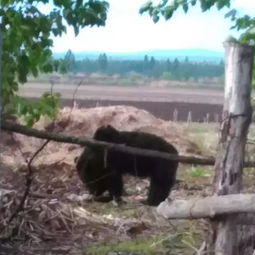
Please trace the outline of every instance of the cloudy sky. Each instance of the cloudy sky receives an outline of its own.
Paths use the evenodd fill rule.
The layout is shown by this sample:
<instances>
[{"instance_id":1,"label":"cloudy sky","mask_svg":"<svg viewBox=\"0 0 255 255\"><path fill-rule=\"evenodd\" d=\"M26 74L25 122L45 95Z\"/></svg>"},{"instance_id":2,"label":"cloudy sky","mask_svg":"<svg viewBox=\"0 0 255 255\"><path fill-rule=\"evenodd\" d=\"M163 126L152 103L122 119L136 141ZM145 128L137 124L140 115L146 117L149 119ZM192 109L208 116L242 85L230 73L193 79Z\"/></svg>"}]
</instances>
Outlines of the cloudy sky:
<instances>
[{"instance_id":1,"label":"cloudy sky","mask_svg":"<svg viewBox=\"0 0 255 255\"><path fill-rule=\"evenodd\" d=\"M64 52L70 49L75 52L84 51L121 52L131 52L147 50L162 49L177 49L190 48L209 49L217 51L223 51L222 42L230 35L236 35L236 32L230 29L232 23L228 20L223 18L228 9L224 9L219 12L215 8L203 14L198 6L192 9L186 14L181 10L176 13L171 20L167 21L161 19L158 23L154 24L151 19L147 14L139 15L139 7L144 4L147 0L109 0L110 6L107 22L105 27L84 28L76 38L74 35L72 29L68 29L68 33L60 38L54 38L54 52ZM255 11L255 0L233 0L233 7L237 8L240 12L250 14Z\"/></svg>"}]
</instances>

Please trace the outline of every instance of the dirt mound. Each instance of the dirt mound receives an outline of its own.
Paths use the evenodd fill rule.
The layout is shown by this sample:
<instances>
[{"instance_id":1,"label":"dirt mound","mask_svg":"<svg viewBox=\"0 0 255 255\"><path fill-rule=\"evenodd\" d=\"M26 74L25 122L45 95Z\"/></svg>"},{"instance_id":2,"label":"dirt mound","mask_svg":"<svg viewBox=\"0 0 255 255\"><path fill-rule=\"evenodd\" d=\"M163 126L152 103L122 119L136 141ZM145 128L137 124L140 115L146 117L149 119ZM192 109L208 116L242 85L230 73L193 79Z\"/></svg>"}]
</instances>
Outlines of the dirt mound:
<instances>
[{"instance_id":1,"label":"dirt mound","mask_svg":"<svg viewBox=\"0 0 255 255\"><path fill-rule=\"evenodd\" d=\"M188 136L180 125L170 121L165 121L155 117L153 115L146 111L129 106L111 106L107 107L99 107L84 109L76 109L64 108L61 112L59 121L55 122L55 126L52 130L59 131L78 136L85 136L92 137L96 129L100 126L109 124L122 131L141 131L155 134L174 144L180 152L185 153L196 152L197 148L190 140Z\"/></svg>"},{"instance_id":2,"label":"dirt mound","mask_svg":"<svg viewBox=\"0 0 255 255\"><path fill-rule=\"evenodd\" d=\"M163 138L177 147L178 151L182 154L187 154L198 153L198 147L193 143L191 141L180 125L172 122L159 119L155 117L146 111L138 109L134 107L126 106L111 106L107 107L100 107L84 109L70 108L65 108L61 110L58 120L47 124L45 120L41 120L36 126L36 128L43 129L54 132L61 132L76 136L92 137L96 129L100 126L109 124L122 131L141 131L155 134ZM24 164L24 158L30 157L42 143L42 140L17 134L13 134L14 139L9 135L4 139L5 143L5 149L2 155L4 163L19 166ZM81 150L80 146L50 142L44 150L40 154L35 163L52 164L58 161L64 162L73 166L74 158L79 154Z\"/></svg>"}]
</instances>

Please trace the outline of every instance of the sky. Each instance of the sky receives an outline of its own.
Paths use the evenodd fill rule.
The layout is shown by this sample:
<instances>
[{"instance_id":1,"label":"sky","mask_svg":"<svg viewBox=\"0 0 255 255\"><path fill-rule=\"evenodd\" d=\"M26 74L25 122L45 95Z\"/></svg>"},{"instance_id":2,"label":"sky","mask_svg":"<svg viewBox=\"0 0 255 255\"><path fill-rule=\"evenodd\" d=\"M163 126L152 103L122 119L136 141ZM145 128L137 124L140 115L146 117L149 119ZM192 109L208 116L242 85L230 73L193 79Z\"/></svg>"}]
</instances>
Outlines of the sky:
<instances>
[{"instance_id":1,"label":"sky","mask_svg":"<svg viewBox=\"0 0 255 255\"><path fill-rule=\"evenodd\" d=\"M224 14L228 11L227 7L220 11L214 8L205 13L202 13L199 6L192 7L186 15L181 9L173 15L172 19L167 21L161 19L156 25L147 14L139 15L139 9L147 0L109 0L110 6L107 21L105 27L86 27L80 31L79 35L75 37L72 28L68 28L67 33L60 38L54 38L54 43L53 52L66 52L69 48L74 52L89 51L112 52L132 52L163 49L206 49L223 52L223 41L230 35L236 36L237 32L229 29L232 24L230 20L224 18ZM241 13L254 15L255 5L255 0L233 0L233 7L238 9Z\"/></svg>"}]
</instances>

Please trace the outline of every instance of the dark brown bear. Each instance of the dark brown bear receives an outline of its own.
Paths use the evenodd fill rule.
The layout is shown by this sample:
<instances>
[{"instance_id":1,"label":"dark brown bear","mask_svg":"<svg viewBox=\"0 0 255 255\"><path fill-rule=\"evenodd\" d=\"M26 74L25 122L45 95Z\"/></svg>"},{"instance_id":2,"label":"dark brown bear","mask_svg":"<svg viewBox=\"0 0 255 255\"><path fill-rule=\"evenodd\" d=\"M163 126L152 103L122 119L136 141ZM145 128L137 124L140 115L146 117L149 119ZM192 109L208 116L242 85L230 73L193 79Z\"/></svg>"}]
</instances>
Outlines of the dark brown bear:
<instances>
[{"instance_id":1,"label":"dark brown bear","mask_svg":"<svg viewBox=\"0 0 255 255\"><path fill-rule=\"evenodd\" d=\"M176 180L176 173L178 166L178 162L176 161L153 157L133 155L127 153L110 150L106 150L102 148L85 148L78 160L76 166L81 179L86 185L90 193L95 196L95 200L107 202L113 199L120 202L123 191L123 184L122 175L127 174L141 178L150 177L150 183L149 192L147 200L147 204L151 206L157 206L161 202L167 198ZM160 151L178 155L176 148L172 145L168 143L162 138L152 134L140 132L133 132L119 131L109 125L107 126L103 126L97 129L94 135L94 139L107 142L126 145L127 146ZM105 191L109 191L109 197L103 199L100 197Z\"/></svg>"}]
</instances>

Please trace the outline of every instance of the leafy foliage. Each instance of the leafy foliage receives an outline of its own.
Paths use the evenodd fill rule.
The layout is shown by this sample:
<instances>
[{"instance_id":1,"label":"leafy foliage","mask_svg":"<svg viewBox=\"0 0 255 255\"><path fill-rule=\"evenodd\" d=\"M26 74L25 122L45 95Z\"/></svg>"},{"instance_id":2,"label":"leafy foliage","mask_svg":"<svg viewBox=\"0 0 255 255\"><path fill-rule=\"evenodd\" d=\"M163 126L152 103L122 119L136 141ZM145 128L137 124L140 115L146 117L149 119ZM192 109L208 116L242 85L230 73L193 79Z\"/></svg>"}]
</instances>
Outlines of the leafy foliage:
<instances>
[{"instance_id":1,"label":"leafy foliage","mask_svg":"<svg viewBox=\"0 0 255 255\"><path fill-rule=\"evenodd\" d=\"M166 0L161 0L160 4L153 4L153 1L148 1L145 5L140 8L140 14L147 13L152 17L154 22L158 22L161 16L167 20L171 19L175 12L181 7L186 14L189 9L198 3L200 4L200 7L203 12L210 10L214 5L219 11L225 7L230 8L232 0L172 0L174 1ZM238 17L238 11L232 8L224 17L229 18L234 22L234 24L231 29L244 30L244 32L241 37L241 41L255 40L255 18L245 15L242 17Z\"/></svg>"},{"instance_id":2,"label":"leafy foliage","mask_svg":"<svg viewBox=\"0 0 255 255\"><path fill-rule=\"evenodd\" d=\"M37 120L39 114L45 114L50 116L52 112L47 107L56 107L57 103L45 105L49 103L49 95L43 95L40 101L29 106L27 100L21 99L17 94L20 84L26 83L28 75L36 76L41 72L49 73L47 72L59 71L59 67L64 73L65 69L64 61L53 59L51 48L53 44L52 36L61 36L66 30L67 25L73 27L75 34L79 33L80 29L86 26L100 26L104 25L107 17L108 2L99 0L53 0L53 2L48 0L2 0L0 4L0 15L3 19L3 23L0 28L3 32L3 77L2 81L3 111L5 112L12 109L12 112L24 115L29 125ZM47 5L50 10L48 14L41 13L39 5ZM60 95L51 95L51 100L53 98L58 99Z\"/></svg>"},{"instance_id":3,"label":"leafy foliage","mask_svg":"<svg viewBox=\"0 0 255 255\"><path fill-rule=\"evenodd\" d=\"M33 126L33 124L39 120L41 115L44 115L49 117L54 120L57 116L59 106L60 102L60 95L59 93L55 93L51 95L51 93L47 92L41 96L40 100L31 102L30 100L16 96L15 95L16 100L14 105L15 105L16 112L19 117L23 117L24 120L28 126Z\"/></svg>"},{"instance_id":4,"label":"leafy foliage","mask_svg":"<svg viewBox=\"0 0 255 255\"><path fill-rule=\"evenodd\" d=\"M185 13L187 13L190 7L194 6L198 2L200 2L200 6L203 12L209 10L212 6L216 5L219 10L226 6L229 7L230 5L231 0L199 0L201 1L193 0L173 0L175 1L162 0L159 4L155 5L153 5L153 1L150 1L140 8L140 13L148 12L149 14L152 18L154 22L157 22L160 18L160 16L162 16L167 20L171 18L176 10L180 8L182 8Z\"/></svg>"},{"instance_id":5,"label":"leafy foliage","mask_svg":"<svg viewBox=\"0 0 255 255\"><path fill-rule=\"evenodd\" d=\"M174 0L163 0L158 4L153 4L153 1L149 0L145 5L140 8L140 14L148 13L152 18L155 23L158 22L161 16L167 20L171 19L174 14L179 8L183 9L186 14L189 9L198 3L200 4L200 7L203 12L210 10L214 5L219 10L225 7L230 8L231 4L234 0ZM243 31L238 41L245 43L252 43L254 46L255 40L255 17L250 17L249 15L245 15L240 17L236 9L232 9L225 14L225 18L230 18L234 25L230 28ZM255 74L253 76L253 88L255 85ZM255 64L254 66L254 73L255 73Z\"/></svg>"}]
</instances>

